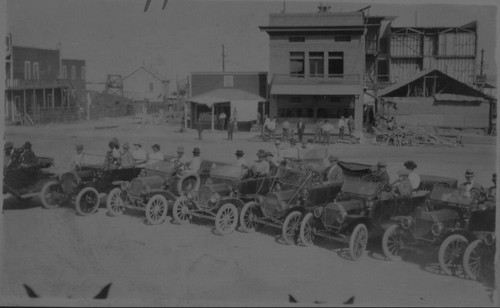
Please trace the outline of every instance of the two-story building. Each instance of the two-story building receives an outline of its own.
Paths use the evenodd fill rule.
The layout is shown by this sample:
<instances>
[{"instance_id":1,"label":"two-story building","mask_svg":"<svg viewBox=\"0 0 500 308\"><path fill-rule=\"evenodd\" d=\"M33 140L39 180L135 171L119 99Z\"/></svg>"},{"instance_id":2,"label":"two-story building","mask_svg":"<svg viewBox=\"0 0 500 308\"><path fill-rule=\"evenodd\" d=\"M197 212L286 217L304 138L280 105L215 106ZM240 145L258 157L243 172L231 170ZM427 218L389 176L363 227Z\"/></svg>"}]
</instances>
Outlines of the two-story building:
<instances>
[{"instance_id":1,"label":"two-story building","mask_svg":"<svg viewBox=\"0 0 500 308\"><path fill-rule=\"evenodd\" d=\"M269 117L286 118L293 123L302 118L306 121L312 122L319 118L333 120L334 125L341 116L354 116L356 132L360 131L362 126L364 74L365 68L365 31L364 16L362 12L336 13L320 8L318 13L286 13L270 14L269 25L259 28L268 33L270 41L270 62L269 66L270 78L270 97Z\"/></svg>"},{"instance_id":2,"label":"two-story building","mask_svg":"<svg viewBox=\"0 0 500 308\"><path fill-rule=\"evenodd\" d=\"M69 112L76 115L75 108L75 92L79 90L85 90L85 60L77 60L61 59L60 49L44 49L31 47L13 46L11 42L11 36L7 36L6 70L5 115L6 121L23 121L27 117L32 122L41 122L58 120L53 116L66 117Z\"/></svg>"}]
</instances>

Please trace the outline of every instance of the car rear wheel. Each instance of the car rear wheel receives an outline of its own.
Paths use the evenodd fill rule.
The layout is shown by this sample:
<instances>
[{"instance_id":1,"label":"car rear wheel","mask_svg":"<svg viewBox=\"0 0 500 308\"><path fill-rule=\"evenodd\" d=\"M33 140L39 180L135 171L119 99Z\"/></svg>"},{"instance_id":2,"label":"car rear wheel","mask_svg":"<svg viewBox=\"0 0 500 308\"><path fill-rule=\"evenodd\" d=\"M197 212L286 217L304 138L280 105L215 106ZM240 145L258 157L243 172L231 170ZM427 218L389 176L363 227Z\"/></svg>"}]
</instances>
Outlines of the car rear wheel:
<instances>
[{"instance_id":1,"label":"car rear wheel","mask_svg":"<svg viewBox=\"0 0 500 308\"><path fill-rule=\"evenodd\" d=\"M158 224L164 221L167 214L168 208L168 201L164 196L157 194L150 199L146 205L145 212L146 219L148 223L153 224Z\"/></svg>"},{"instance_id":2,"label":"car rear wheel","mask_svg":"<svg viewBox=\"0 0 500 308\"><path fill-rule=\"evenodd\" d=\"M392 261L400 259L400 255L402 248L404 245L404 231L400 225L391 225L384 233L382 240L382 247L384 255L387 259Z\"/></svg>"},{"instance_id":3,"label":"car rear wheel","mask_svg":"<svg viewBox=\"0 0 500 308\"><path fill-rule=\"evenodd\" d=\"M314 238L315 238L313 226L313 213L307 213L302 220L301 225L300 223L299 237L301 244L305 246L309 246L313 245Z\"/></svg>"},{"instance_id":4,"label":"car rear wheel","mask_svg":"<svg viewBox=\"0 0 500 308\"><path fill-rule=\"evenodd\" d=\"M256 215L257 204L256 203L252 201L245 204L242 209L240 215L240 227L242 231L247 232L253 232L255 231L257 226L257 222L255 221Z\"/></svg>"},{"instance_id":5,"label":"car rear wheel","mask_svg":"<svg viewBox=\"0 0 500 308\"><path fill-rule=\"evenodd\" d=\"M189 200L184 196L179 196L174 203L173 209L173 213L174 221L179 224L185 224L189 223L192 217L189 212L190 212L190 210L188 204Z\"/></svg>"},{"instance_id":6,"label":"car rear wheel","mask_svg":"<svg viewBox=\"0 0 500 308\"><path fill-rule=\"evenodd\" d=\"M106 206L108 210L109 215L114 216L118 216L122 214L123 214L125 208L124 206L124 202L121 196L122 192L122 190L121 189L117 187L110 191L110 192L107 197L106 204Z\"/></svg>"},{"instance_id":7,"label":"car rear wheel","mask_svg":"<svg viewBox=\"0 0 500 308\"><path fill-rule=\"evenodd\" d=\"M75 203L75 208L77 212L81 215L86 216L92 214L97 211L99 204L99 196L98 192L95 188L91 187L86 187L79 192L76 198Z\"/></svg>"},{"instance_id":8,"label":"car rear wheel","mask_svg":"<svg viewBox=\"0 0 500 308\"><path fill-rule=\"evenodd\" d=\"M458 275L462 269L463 255L467 246L468 241L463 235L457 234L453 234L445 239L440 246L438 254L438 258L441 269L448 275Z\"/></svg>"},{"instance_id":9,"label":"car rear wheel","mask_svg":"<svg viewBox=\"0 0 500 308\"><path fill-rule=\"evenodd\" d=\"M235 229L237 225L238 221L238 212L237 208L234 204L230 203L226 203L218 210L215 221L215 226L217 231L220 235L224 235L232 233Z\"/></svg>"},{"instance_id":10,"label":"car rear wheel","mask_svg":"<svg viewBox=\"0 0 500 308\"><path fill-rule=\"evenodd\" d=\"M350 237L349 246L349 255L353 260L357 260L362 257L365 252L367 244L368 238L368 232L366 226L363 224L358 224L354 229Z\"/></svg>"},{"instance_id":11,"label":"car rear wheel","mask_svg":"<svg viewBox=\"0 0 500 308\"><path fill-rule=\"evenodd\" d=\"M51 181L46 183L43 187L41 191L40 196L41 201L44 208L51 209L56 208L60 206L64 200L64 194L61 185L56 181Z\"/></svg>"},{"instance_id":12,"label":"car rear wheel","mask_svg":"<svg viewBox=\"0 0 500 308\"><path fill-rule=\"evenodd\" d=\"M298 231L300 230L300 226L302 215L302 213L298 211L294 211L287 215L287 216L282 227L282 236L285 243L290 245L295 243L296 238L297 240Z\"/></svg>"},{"instance_id":13,"label":"car rear wheel","mask_svg":"<svg viewBox=\"0 0 500 308\"><path fill-rule=\"evenodd\" d=\"M463 260L463 267L466 274L469 278L473 280L477 280L480 274L482 266L482 260L481 255L478 248L482 241L478 239L468 245L464 253Z\"/></svg>"}]
</instances>

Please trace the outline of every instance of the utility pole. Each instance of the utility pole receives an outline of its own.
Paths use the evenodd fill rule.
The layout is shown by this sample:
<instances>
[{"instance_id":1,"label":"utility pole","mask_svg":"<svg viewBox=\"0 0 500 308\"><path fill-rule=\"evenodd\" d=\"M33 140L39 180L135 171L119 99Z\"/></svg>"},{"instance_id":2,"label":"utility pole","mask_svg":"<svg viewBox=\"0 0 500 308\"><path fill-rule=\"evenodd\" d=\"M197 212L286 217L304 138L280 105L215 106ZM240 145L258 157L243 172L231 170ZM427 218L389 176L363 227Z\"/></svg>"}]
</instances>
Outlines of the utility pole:
<instances>
[{"instance_id":1,"label":"utility pole","mask_svg":"<svg viewBox=\"0 0 500 308\"><path fill-rule=\"evenodd\" d=\"M222 71L225 72L225 58L226 56L224 50L224 44L222 44Z\"/></svg>"}]
</instances>

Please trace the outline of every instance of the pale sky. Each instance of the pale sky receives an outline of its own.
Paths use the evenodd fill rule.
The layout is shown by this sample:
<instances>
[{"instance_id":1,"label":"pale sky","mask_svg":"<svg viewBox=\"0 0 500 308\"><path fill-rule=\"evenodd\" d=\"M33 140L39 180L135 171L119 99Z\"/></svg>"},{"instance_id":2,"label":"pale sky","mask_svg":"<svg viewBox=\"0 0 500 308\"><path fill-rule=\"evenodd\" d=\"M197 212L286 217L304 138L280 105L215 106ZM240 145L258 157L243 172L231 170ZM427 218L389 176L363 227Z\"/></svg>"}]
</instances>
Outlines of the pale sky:
<instances>
[{"instance_id":1,"label":"pale sky","mask_svg":"<svg viewBox=\"0 0 500 308\"><path fill-rule=\"evenodd\" d=\"M234 0L169 0L166 10L160 10L164 0L153 0L147 13L143 11L146 0L7 0L7 30L12 33L14 45L56 49L58 41L62 43L63 58L85 59L87 64L87 80L91 82L104 82L107 74L119 74L126 75L144 63L175 84L176 78L183 79L192 71L222 71L222 44L224 44L226 56L225 65L226 71L269 71L269 44L268 35L257 27L268 25L269 13L279 13L283 7L283 0L252 1ZM390 2L386 0L346 3L339 1L321 1L325 5L331 6L331 11L354 11L371 4L370 15L398 16L392 26L415 26L415 17L419 26L459 26L476 20L478 24L478 50L485 49L486 74L496 74L495 55L497 22L497 7L490 1L477 5L444 4L440 1L432 1L439 4L414 5L407 1ZM286 12L316 12L320 1L311 0L293 1L285 0Z\"/></svg>"}]
</instances>

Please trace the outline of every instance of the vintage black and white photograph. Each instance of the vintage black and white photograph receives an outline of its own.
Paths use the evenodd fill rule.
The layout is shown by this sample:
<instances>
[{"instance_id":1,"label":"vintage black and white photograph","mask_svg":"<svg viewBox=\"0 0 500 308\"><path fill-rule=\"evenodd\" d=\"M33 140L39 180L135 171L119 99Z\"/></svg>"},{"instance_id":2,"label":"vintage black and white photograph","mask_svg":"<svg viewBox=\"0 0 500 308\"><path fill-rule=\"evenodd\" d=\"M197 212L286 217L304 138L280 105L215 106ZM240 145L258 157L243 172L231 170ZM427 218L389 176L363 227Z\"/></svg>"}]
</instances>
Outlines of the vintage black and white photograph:
<instances>
[{"instance_id":1,"label":"vintage black and white photograph","mask_svg":"<svg viewBox=\"0 0 500 308\"><path fill-rule=\"evenodd\" d=\"M499 3L493 0L471 1L209 0L0 0L0 33L4 36L2 80L3 192L0 220L0 306L228 306L499 307L499 232L494 228L500 217L496 210L497 138L497 68L499 60Z\"/></svg>"}]
</instances>

